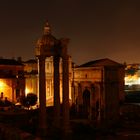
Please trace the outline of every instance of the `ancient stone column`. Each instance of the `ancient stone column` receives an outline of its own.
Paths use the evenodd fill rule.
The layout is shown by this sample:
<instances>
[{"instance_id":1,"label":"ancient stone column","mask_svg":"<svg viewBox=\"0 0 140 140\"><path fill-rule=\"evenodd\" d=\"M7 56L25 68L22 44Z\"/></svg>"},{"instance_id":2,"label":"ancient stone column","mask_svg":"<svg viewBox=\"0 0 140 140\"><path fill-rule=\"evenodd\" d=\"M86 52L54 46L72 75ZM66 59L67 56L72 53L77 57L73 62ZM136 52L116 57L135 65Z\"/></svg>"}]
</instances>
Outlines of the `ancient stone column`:
<instances>
[{"instance_id":1,"label":"ancient stone column","mask_svg":"<svg viewBox=\"0 0 140 140\"><path fill-rule=\"evenodd\" d=\"M59 60L60 60L59 56L54 56L53 58L54 72L54 77L53 75L54 81L54 127L56 128L60 128L60 83L59 68Z\"/></svg>"},{"instance_id":2,"label":"ancient stone column","mask_svg":"<svg viewBox=\"0 0 140 140\"><path fill-rule=\"evenodd\" d=\"M68 60L68 56L67 54L63 54L62 60L63 62L63 129L65 133L66 131L66 134L69 130L69 75Z\"/></svg>"},{"instance_id":3,"label":"ancient stone column","mask_svg":"<svg viewBox=\"0 0 140 140\"><path fill-rule=\"evenodd\" d=\"M94 84L91 84L91 88L90 101L90 106L89 119L92 121L94 119L95 115L94 116L95 110L95 102L94 104L95 98L95 88Z\"/></svg>"},{"instance_id":4,"label":"ancient stone column","mask_svg":"<svg viewBox=\"0 0 140 140\"><path fill-rule=\"evenodd\" d=\"M39 58L39 133L40 135L45 136L46 134L46 127L47 129L46 122L46 82L45 77L46 79L45 72L45 56L41 56L37 57Z\"/></svg>"}]
</instances>

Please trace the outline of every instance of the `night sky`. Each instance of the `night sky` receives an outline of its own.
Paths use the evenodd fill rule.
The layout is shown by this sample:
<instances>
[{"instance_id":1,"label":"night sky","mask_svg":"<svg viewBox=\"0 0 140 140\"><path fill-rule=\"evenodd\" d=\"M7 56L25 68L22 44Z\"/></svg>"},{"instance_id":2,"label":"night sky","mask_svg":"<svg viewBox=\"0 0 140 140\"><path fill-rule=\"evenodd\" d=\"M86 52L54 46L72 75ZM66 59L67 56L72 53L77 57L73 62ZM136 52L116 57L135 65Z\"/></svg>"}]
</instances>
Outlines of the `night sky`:
<instances>
[{"instance_id":1,"label":"night sky","mask_svg":"<svg viewBox=\"0 0 140 140\"><path fill-rule=\"evenodd\" d=\"M17 57L21 56L23 60L27 60L35 57L34 50L36 43L37 39L42 36L43 32L43 28L45 24L46 20L48 20L52 30L52 34L58 39L63 37L70 38L69 49L69 53L72 57L73 61L77 64L85 63L87 61L105 58L109 58L115 61L122 63L124 62L129 63L140 63L140 0L2 0L0 4L0 56L7 58Z\"/></svg>"}]
</instances>

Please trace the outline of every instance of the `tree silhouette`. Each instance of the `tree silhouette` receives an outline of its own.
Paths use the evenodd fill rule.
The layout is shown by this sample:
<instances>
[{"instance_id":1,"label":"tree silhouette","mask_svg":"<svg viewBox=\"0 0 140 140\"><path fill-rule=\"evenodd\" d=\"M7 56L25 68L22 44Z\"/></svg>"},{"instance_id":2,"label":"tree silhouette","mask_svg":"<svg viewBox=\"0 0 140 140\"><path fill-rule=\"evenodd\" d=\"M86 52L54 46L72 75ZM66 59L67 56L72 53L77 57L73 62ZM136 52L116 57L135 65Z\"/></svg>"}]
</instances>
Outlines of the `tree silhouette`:
<instances>
[{"instance_id":1,"label":"tree silhouette","mask_svg":"<svg viewBox=\"0 0 140 140\"><path fill-rule=\"evenodd\" d=\"M22 96L20 99L21 104L24 106L29 108L30 107L36 104L37 100L37 95L33 93L28 93L27 96Z\"/></svg>"}]
</instances>

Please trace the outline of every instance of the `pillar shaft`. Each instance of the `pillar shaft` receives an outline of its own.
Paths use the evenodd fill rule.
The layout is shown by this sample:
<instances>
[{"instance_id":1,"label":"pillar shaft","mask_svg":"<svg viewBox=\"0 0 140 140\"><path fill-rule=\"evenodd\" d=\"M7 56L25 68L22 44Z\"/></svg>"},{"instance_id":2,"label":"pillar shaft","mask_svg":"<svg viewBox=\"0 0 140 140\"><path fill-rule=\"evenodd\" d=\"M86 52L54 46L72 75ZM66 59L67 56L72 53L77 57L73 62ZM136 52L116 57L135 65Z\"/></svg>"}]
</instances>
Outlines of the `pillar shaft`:
<instances>
[{"instance_id":1,"label":"pillar shaft","mask_svg":"<svg viewBox=\"0 0 140 140\"><path fill-rule=\"evenodd\" d=\"M46 127L47 129L46 122L46 83L45 79L46 81L45 76L46 78L45 73L45 57L40 56L39 59L39 105L40 103L39 108L39 131L40 135L46 135Z\"/></svg>"},{"instance_id":2,"label":"pillar shaft","mask_svg":"<svg viewBox=\"0 0 140 140\"><path fill-rule=\"evenodd\" d=\"M54 126L55 128L59 128L60 126L60 82L59 67L59 60L60 60L59 56L54 56L53 58L54 72L54 78L53 76L54 80Z\"/></svg>"},{"instance_id":3,"label":"pillar shaft","mask_svg":"<svg viewBox=\"0 0 140 140\"><path fill-rule=\"evenodd\" d=\"M65 132L69 131L69 75L68 60L68 55L66 54L65 53L62 59L63 61L63 128Z\"/></svg>"}]
</instances>

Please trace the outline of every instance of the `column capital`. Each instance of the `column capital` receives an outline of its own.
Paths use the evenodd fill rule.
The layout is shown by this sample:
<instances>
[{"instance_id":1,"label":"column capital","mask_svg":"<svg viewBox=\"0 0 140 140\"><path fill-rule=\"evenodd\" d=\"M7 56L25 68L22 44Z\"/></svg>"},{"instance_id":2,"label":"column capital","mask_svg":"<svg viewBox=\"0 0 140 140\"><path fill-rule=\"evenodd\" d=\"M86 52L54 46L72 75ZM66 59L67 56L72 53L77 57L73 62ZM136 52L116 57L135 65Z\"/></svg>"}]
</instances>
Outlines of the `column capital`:
<instances>
[{"instance_id":1,"label":"column capital","mask_svg":"<svg viewBox=\"0 0 140 140\"><path fill-rule=\"evenodd\" d=\"M36 57L40 60L45 60L46 58L46 56L42 55L40 55Z\"/></svg>"}]
</instances>

